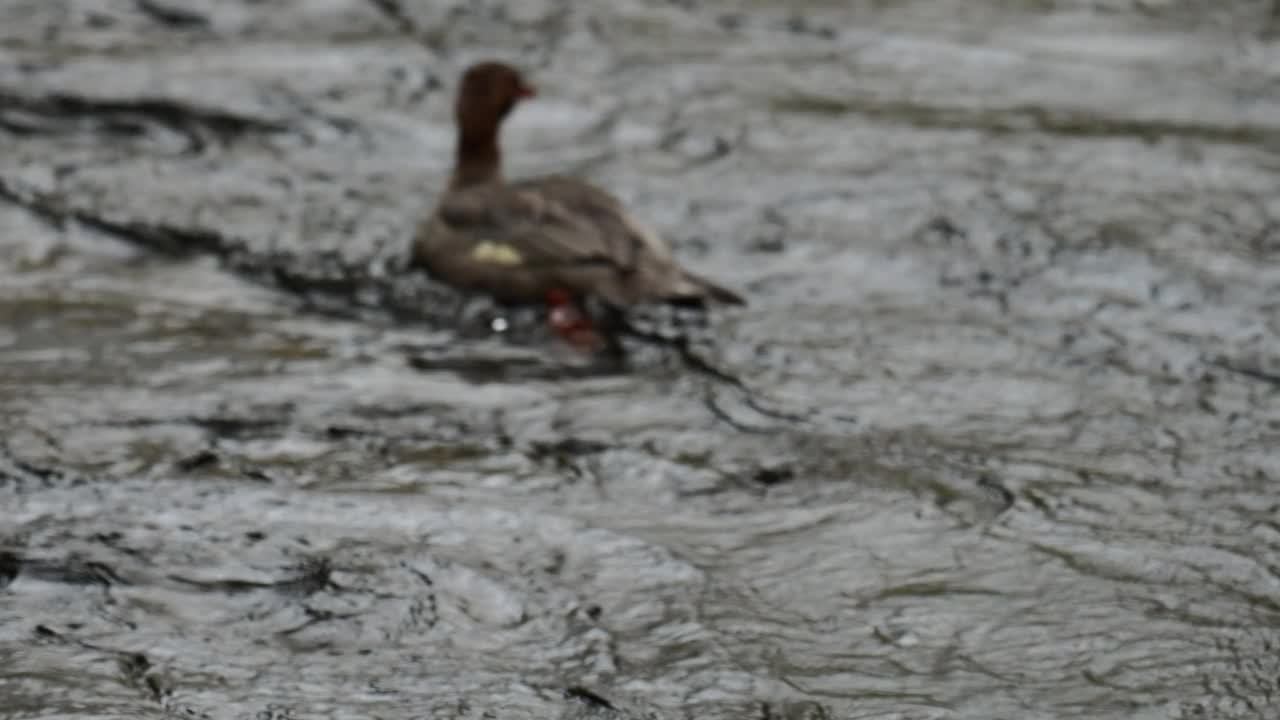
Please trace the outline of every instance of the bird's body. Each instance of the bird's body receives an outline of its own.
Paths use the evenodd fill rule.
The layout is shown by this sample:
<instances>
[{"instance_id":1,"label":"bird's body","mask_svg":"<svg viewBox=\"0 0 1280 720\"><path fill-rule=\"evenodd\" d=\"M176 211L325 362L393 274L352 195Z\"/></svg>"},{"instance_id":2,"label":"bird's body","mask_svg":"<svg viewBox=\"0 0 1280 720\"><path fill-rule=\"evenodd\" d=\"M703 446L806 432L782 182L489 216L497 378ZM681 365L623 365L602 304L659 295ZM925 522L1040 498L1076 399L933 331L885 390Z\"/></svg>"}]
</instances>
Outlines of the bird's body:
<instances>
[{"instance_id":1,"label":"bird's body","mask_svg":"<svg viewBox=\"0 0 1280 720\"><path fill-rule=\"evenodd\" d=\"M618 200L602 190L574 179L554 176L515 182L485 183L447 192L420 231L415 244L415 259L443 281L462 288L484 292L509 303L542 303L550 292L560 290L571 296L594 296L620 308L646 302L713 300L741 304L740 296L680 269L665 242L627 213Z\"/></svg>"},{"instance_id":2,"label":"bird's body","mask_svg":"<svg viewBox=\"0 0 1280 720\"><path fill-rule=\"evenodd\" d=\"M608 192L576 179L556 176L509 182L502 175L498 134L503 121L518 101L534 94L514 67L492 62L473 66L464 74L455 109L458 138L451 184L414 237L413 260L438 280L462 289L485 293L507 303L578 304L590 296L617 308L651 302L703 303L708 300L743 305L741 296L680 268L665 241L626 211L621 202Z\"/></svg>"}]
</instances>

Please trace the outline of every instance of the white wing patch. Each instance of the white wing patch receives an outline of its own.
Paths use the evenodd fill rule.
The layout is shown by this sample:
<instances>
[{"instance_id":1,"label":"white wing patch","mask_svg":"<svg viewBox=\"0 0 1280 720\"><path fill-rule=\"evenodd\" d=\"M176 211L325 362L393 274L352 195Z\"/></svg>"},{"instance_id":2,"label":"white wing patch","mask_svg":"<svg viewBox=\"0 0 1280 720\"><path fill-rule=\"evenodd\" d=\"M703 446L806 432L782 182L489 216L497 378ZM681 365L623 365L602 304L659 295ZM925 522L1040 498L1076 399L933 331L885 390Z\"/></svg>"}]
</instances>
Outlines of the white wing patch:
<instances>
[{"instance_id":1,"label":"white wing patch","mask_svg":"<svg viewBox=\"0 0 1280 720\"><path fill-rule=\"evenodd\" d=\"M515 266L523 263L523 257L516 249L507 244L485 240L475 245L471 252L471 257L478 262L507 266Z\"/></svg>"}]
</instances>

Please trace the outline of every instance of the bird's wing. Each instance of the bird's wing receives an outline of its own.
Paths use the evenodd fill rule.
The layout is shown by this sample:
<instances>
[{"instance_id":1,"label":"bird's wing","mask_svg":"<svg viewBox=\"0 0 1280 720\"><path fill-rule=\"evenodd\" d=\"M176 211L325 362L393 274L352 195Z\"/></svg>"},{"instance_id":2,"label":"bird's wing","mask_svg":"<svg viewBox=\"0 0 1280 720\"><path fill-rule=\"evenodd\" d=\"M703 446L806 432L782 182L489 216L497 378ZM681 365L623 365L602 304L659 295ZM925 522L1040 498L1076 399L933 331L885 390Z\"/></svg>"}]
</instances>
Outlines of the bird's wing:
<instances>
[{"instance_id":1,"label":"bird's wing","mask_svg":"<svg viewBox=\"0 0 1280 720\"><path fill-rule=\"evenodd\" d=\"M457 241L508 253L515 264L531 269L565 266L593 266L610 267L625 273L635 266L644 250L644 241L615 198L589 185L564 178L546 178L509 184L478 186L451 193L443 199L436 216Z\"/></svg>"}]
</instances>

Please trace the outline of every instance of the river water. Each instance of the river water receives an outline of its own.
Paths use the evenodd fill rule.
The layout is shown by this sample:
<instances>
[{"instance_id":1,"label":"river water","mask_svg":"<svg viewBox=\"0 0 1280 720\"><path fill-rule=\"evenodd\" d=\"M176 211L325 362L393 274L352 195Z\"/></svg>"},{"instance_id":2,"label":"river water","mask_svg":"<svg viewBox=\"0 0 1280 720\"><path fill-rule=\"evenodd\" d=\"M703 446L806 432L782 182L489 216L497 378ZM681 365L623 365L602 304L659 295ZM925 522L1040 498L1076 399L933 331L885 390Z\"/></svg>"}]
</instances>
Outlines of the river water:
<instances>
[{"instance_id":1,"label":"river water","mask_svg":"<svg viewBox=\"0 0 1280 720\"><path fill-rule=\"evenodd\" d=\"M785 2L292 0L6 0L0 14L0 718L938 718L1269 718L1280 714L1280 5L1256 0L873 0ZM568 170L611 188L667 236L685 264L747 293L751 304L706 319L649 318L666 341L635 341L630 365L599 370L537 332L486 333L486 309L403 269L409 236L449 170L451 92L460 67L490 56L519 61L540 89L505 132L511 176Z\"/></svg>"}]
</instances>

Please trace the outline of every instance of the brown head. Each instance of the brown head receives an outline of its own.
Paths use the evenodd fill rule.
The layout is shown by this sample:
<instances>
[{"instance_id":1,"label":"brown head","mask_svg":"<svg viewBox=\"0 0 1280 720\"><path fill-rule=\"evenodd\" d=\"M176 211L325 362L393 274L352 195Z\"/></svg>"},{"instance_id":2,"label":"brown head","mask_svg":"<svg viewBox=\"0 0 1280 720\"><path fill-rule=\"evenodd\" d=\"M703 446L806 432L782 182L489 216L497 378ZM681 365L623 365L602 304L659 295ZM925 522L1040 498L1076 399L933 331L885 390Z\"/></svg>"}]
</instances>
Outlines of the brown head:
<instances>
[{"instance_id":1,"label":"brown head","mask_svg":"<svg viewBox=\"0 0 1280 720\"><path fill-rule=\"evenodd\" d=\"M491 61L473 65L464 72L458 92L455 107L455 121L459 131L456 165L452 184L455 188L501 178L498 132L503 121L519 101L533 96L535 92L518 70L504 63Z\"/></svg>"},{"instance_id":2,"label":"brown head","mask_svg":"<svg viewBox=\"0 0 1280 720\"><path fill-rule=\"evenodd\" d=\"M472 65L463 74L455 105L455 118L460 128L481 131L495 131L519 100L533 96L535 92L518 70L504 63L491 61Z\"/></svg>"}]
</instances>

